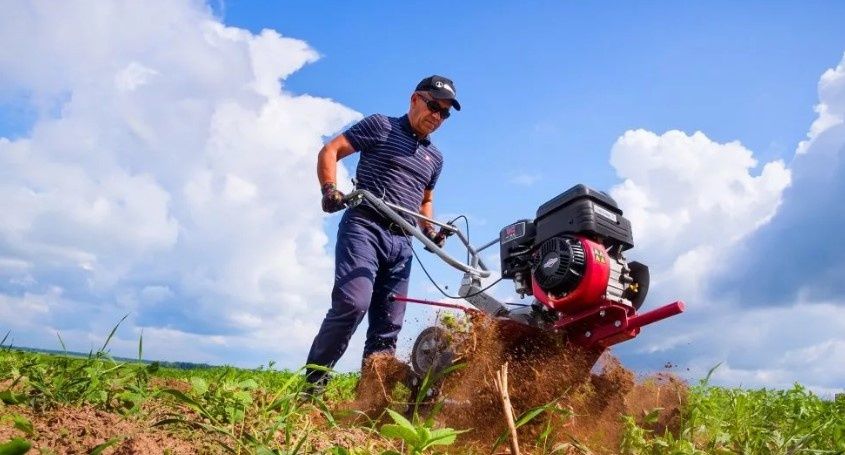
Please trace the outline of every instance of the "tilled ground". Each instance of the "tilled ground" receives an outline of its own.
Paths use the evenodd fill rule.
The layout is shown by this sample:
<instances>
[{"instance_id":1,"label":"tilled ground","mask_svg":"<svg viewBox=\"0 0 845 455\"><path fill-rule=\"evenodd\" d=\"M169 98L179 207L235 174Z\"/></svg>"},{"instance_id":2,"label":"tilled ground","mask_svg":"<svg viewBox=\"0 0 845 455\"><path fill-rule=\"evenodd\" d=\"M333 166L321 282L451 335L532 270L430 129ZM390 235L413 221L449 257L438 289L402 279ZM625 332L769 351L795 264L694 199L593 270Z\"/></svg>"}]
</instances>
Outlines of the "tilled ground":
<instances>
[{"instance_id":1,"label":"tilled ground","mask_svg":"<svg viewBox=\"0 0 845 455\"><path fill-rule=\"evenodd\" d=\"M507 361L511 399L516 416L540 406L546 406L546 411L518 430L523 453L548 453L552 447L569 447L557 453L584 453L584 447L593 453L617 453L624 427L621 415L632 415L640 425L662 435L664 431L677 432L680 424L680 410L686 401L687 385L670 373L662 373L638 380L611 355L577 349L548 334L522 330L488 318L478 317L464 330L455 330L451 333L458 360L464 367L448 375L438 386L443 407L435 417L438 426L466 430L454 445L446 448L450 453L489 453L507 428L500 399L492 381L495 374ZM215 454L224 452L215 435L206 431L153 424L177 412L192 422L200 420L194 411L163 402L159 394L145 402L140 412L124 416L88 406L62 406L40 411L24 405L0 405L0 443L15 437L24 437L33 443L34 453L86 454L99 445L111 440L116 440L103 454ZM413 398L400 384L409 384L409 366L390 355L376 355L369 360L358 383L356 397L353 401L328 403L339 425L333 427L315 407L307 404L298 410L300 437L308 434L304 453L325 453L336 447L363 449L363 454L398 448L397 442L377 436L378 429L390 420L383 412L387 407L405 412ZM173 389L188 393L192 385L185 380L152 378L150 390ZM13 427L12 415L22 416L33 424L34 434L28 435ZM498 446L499 453L507 450L507 441ZM649 421L645 422L644 415L654 410ZM422 414L433 408L422 406Z\"/></svg>"},{"instance_id":2,"label":"tilled ground","mask_svg":"<svg viewBox=\"0 0 845 455\"><path fill-rule=\"evenodd\" d=\"M558 337L545 333L516 329L509 323L478 316L472 322L470 330L451 333L458 358L466 366L448 376L440 386L440 398L446 404L436 418L440 425L469 431L460 437L459 450L488 453L507 427L499 395L492 380L504 363L508 362L509 392L516 417L535 407L547 405L547 410L519 429L519 437L527 451L553 448L562 444L575 450L578 445L599 453L617 453L623 430L622 415L631 415L643 426L662 434L664 430L675 431L679 428L680 410L688 396L685 382L666 372L637 380L633 374L608 353L588 352L565 343ZM390 401L390 390L408 374L395 359L385 356L373 361L364 372L356 403L369 415L376 415L387 406L403 404ZM656 414L647 424L643 417L656 408Z\"/></svg>"},{"instance_id":3,"label":"tilled ground","mask_svg":"<svg viewBox=\"0 0 845 455\"><path fill-rule=\"evenodd\" d=\"M36 431L31 435L26 435L20 430L14 428L11 419L0 420L0 443L15 438L24 438L32 443L32 450L28 453L59 454L89 454L96 447L113 439L118 440L101 453L108 454L129 455L167 454L171 455L194 454L220 454L229 453L218 444L214 435L206 432L181 428L152 426L161 417L143 413L137 416L126 416L96 409L89 406L76 407L66 406L38 412L27 406L14 405L0 409L0 415L8 416L19 415L30 421ZM294 437L303 437L306 430L310 432L302 453L324 453L337 446L349 448L370 448L372 453L378 453L392 446L384 440L374 440L371 431L356 422L331 428L315 409L311 408L309 419L313 424Z\"/></svg>"},{"instance_id":4,"label":"tilled ground","mask_svg":"<svg viewBox=\"0 0 845 455\"><path fill-rule=\"evenodd\" d=\"M15 437L24 437L32 442L34 451L42 450L42 453L71 454L88 454L96 447L114 438L119 439L106 453L129 455L142 454L160 454L166 450L175 455L182 454L217 453L210 446L191 438L185 433L150 426L153 422L144 419L128 417L95 409L87 406L77 407L63 407L37 412L27 406L8 406L3 410L6 415L16 414L25 417L33 424L34 434L28 438L8 421L0 425L0 441L5 441Z\"/></svg>"}]
</instances>

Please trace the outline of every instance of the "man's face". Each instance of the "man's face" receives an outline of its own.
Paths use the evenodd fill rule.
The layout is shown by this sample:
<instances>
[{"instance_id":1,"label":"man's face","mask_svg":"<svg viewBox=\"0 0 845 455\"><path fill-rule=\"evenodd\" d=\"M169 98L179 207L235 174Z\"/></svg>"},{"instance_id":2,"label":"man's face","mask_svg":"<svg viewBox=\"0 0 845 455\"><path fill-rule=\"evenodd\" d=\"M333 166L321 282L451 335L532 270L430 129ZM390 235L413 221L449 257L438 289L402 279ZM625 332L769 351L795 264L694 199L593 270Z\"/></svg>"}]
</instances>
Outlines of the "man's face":
<instances>
[{"instance_id":1,"label":"man's face","mask_svg":"<svg viewBox=\"0 0 845 455\"><path fill-rule=\"evenodd\" d=\"M436 130L441 125L444 120L441 110L448 110L451 106L451 100L435 100L428 94L424 92L416 92L412 94L410 110L408 115L410 124L414 131L422 137L427 136ZM436 107L433 111L431 107Z\"/></svg>"}]
</instances>

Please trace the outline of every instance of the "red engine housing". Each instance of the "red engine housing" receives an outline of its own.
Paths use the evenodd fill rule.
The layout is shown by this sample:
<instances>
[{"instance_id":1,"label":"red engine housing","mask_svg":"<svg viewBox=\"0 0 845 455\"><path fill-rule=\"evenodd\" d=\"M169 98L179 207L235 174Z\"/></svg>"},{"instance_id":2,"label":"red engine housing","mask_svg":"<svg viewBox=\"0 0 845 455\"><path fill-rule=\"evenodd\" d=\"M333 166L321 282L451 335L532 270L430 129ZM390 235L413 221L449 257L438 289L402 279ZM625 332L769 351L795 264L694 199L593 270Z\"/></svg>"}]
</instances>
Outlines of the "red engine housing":
<instances>
[{"instance_id":1,"label":"red engine housing","mask_svg":"<svg viewBox=\"0 0 845 455\"><path fill-rule=\"evenodd\" d=\"M537 300L548 308L559 312L559 318L553 325L556 330L564 331L570 334L570 341L580 346L605 348L617 343L631 339L638 335L642 326L655 322L680 313L684 311L684 303L678 301L638 315L632 305L606 300L606 294L610 272L608 251L600 244L582 236L576 236L585 250L585 268L583 277L575 289L560 297L551 296L541 288L537 281L532 276L532 293Z\"/></svg>"},{"instance_id":2,"label":"red engine housing","mask_svg":"<svg viewBox=\"0 0 845 455\"><path fill-rule=\"evenodd\" d=\"M537 300L551 309L571 314L596 306L602 301L607 289L610 272L610 267L608 261L608 254L605 248L600 244L581 236L576 236L584 249L585 255L585 269L583 278L575 289L561 297L552 297L541 288L536 279L532 278L532 293Z\"/></svg>"}]
</instances>

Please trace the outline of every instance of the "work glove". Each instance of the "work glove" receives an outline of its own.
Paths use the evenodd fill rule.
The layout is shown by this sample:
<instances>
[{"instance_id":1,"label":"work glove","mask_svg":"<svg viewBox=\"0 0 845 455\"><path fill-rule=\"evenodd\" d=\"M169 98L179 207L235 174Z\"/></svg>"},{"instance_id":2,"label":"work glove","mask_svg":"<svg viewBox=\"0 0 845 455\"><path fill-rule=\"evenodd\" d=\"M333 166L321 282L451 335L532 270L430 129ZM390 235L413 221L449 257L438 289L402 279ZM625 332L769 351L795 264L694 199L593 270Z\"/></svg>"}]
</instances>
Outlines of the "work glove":
<instances>
[{"instance_id":1,"label":"work glove","mask_svg":"<svg viewBox=\"0 0 845 455\"><path fill-rule=\"evenodd\" d=\"M323 185L321 189L323 197L322 198L322 210L327 213L333 213L341 210L345 207L344 198L344 194L337 189L334 183L328 182Z\"/></svg>"},{"instance_id":2,"label":"work glove","mask_svg":"<svg viewBox=\"0 0 845 455\"><path fill-rule=\"evenodd\" d=\"M437 232L433 227L429 225L423 229L423 234L436 245L441 248L445 245L446 239L454 232L441 227ZM428 251L433 252L430 248L426 246L425 249Z\"/></svg>"}]
</instances>

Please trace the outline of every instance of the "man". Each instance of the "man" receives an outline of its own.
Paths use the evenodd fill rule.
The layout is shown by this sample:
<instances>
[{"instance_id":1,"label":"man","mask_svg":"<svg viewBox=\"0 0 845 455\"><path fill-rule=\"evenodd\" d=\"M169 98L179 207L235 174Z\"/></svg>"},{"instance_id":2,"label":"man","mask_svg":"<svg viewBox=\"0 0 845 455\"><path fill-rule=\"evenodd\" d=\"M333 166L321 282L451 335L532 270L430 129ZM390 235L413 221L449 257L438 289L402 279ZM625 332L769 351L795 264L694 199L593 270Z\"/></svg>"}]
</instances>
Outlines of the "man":
<instances>
[{"instance_id":1,"label":"man","mask_svg":"<svg viewBox=\"0 0 845 455\"><path fill-rule=\"evenodd\" d=\"M422 80L411 95L408 113L400 117L389 117L379 114L368 116L326 144L318 154L317 174L323 195L322 209L330 214L344 208L343 195L336 187L336 162L357 151L362 152L356 172L357 187L368 190L387 201L432 218L434 188L442 168L443 158L440 152L430 141L430 136L450 115L450 107L460 110L453 82L445 77L433 75ZM332 368L346 350L349 341L365 314L369 315L369 327L364 348L364 359L377 352L394 351L403 320L406 304L389 300L390 295L406 295L412 260L411 241L407 233L369 206L363 203L346 211L339 224L335 257L335 274L331 305L314 340L306 363ZM438 234L430 223L406 216L412 224L417 223L426 236L441 247L446 237ZM328 378L324 371L309 368L306 378L318 391Z\"/></svg>"}]
</instances>

